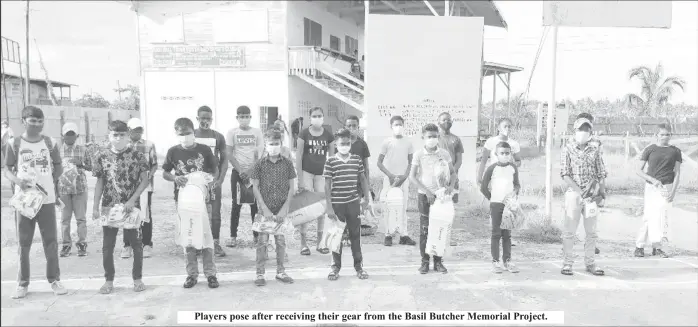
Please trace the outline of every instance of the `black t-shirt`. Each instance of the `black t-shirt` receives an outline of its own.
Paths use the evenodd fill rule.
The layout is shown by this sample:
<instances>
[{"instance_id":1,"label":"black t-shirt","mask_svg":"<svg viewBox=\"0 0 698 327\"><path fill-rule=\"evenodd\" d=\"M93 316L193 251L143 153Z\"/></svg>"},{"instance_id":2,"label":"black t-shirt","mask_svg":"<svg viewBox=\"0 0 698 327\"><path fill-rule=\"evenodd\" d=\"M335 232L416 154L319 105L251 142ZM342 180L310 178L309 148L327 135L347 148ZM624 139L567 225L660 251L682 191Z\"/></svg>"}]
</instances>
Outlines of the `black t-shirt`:
<instances>
[{"instance_id":1,"label":"black t-shirt","mask_svg":"<svg viewBox=\"0 0 698 327\"><path fill-rule=\"evenodd\" d=\"M199 171L212 174L216 165L216 160L211 150L208 146L196 142L194 147L186 149L180 145L173 146L168 151L166 155L164 164L162 166L163 170L167 172L174 170L175 176L182 176L190 173Z\"/></svg>"},{"instance_id":2,"label":"black t-shirt","mask_svg":"<svg viewBox=\"0 0 698 327\"><path fill-rule=\"evenodd\" d=\"M224 136L220 133L212 129L202 130L204 129L195 129L194 134L196 143L202 144L208 146L211 150L213 154L216 159L216 165L220 165L221 156L226 150L226 141Z\"/></svg>"},{"instance_id":3,"label":"black t-shirt","mask_svg":"<svg viewBox=\"0 0 698 327\"><path fill-rule=\"evenodd\" d=\"M353 154L358 155L362 160L370 157L370 152L367 144L363 139L359 138L355 141L355 142L351 144L350 153Z\"/></svg>"},{"instance_id":4,"label":"black t-shirt","mask_svg":"<svg viewBox=\"0 0 698 327\"><path fill-rule=\"evenodd\" d=\"M663 185L674 183L675 174L674 169L677 162L682 162L682 157L680 149L672 145L666 146L666 147L653 144L644 149L641 158L642 161L646 161L648 164L647 174L652 177L660 181Z\"/></svg>"}]
</instances>

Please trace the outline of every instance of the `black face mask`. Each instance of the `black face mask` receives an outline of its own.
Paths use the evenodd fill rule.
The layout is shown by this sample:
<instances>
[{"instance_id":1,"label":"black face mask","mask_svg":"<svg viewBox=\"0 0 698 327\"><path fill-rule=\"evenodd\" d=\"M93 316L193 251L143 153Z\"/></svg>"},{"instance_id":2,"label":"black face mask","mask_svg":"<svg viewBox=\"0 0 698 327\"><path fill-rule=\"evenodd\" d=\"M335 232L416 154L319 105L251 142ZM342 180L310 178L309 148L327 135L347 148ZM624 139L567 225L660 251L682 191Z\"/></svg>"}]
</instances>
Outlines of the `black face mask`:
<instances>
[{"instance_id":1,"label":"black face mask","mask_svg":"<svg viewBox=\"0 0 698 327\"><path fill-rule=\"evenodd\" d=\"M43 123L37 124L32 124L25 122L24 123L26 131L30 134L38 134L42 132L44 124Z\"/></svg>"}]
</instances>

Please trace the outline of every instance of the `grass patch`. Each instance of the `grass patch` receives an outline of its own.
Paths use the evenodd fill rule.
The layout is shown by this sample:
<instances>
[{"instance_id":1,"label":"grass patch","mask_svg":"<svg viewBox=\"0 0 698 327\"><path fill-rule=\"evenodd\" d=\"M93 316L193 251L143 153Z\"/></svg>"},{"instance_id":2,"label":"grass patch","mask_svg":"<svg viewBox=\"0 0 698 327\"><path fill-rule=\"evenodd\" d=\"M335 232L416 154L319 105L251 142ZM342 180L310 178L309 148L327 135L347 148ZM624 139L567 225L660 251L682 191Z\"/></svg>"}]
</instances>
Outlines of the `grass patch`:
<instances>
[{"instance_id":1,"label":"grass patch","mask_svg":"<svg viewBox=\"0 0 698 327\"><path fill-rule=\"evenodd\" d=\"M528 212L527 220L525 227L517 235L522 239L531 242L541 244L557 244L561 243L562 230L550 219L549 219L540 211Z\"/></svg>"}]
</instances>

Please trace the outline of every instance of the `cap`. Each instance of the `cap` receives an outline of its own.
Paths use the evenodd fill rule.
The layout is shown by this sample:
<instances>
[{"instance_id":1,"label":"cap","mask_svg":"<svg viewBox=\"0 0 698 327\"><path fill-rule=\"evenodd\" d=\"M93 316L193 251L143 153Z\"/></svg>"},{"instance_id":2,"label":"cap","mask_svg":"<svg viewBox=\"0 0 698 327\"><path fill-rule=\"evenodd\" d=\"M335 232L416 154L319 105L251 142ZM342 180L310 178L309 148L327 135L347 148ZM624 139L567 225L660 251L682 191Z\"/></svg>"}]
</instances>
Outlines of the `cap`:
<instances>
[{"instance_id":1,"label":"cap","mask_svg":"<svg viewBox=\"0 0 698 327\"><path fill-rule=\"evenodd\" d=\"M131 118L128 122L127 124L129 129L142 128L144 127L142 121L138 118Z\"/></svg>"},{"instance_id":2,"label":"cap","mask_svg":"<svg viewBox=\"0 0 698 327\"><path fill-rule=\"evenodd\" d=\"M75 123L71 122L68 122L64 124L62 128L62 135L64 135L71 131L72 131L77 134L78 132L78 127Z\"/></svg>"},{"instance_id":3,"label":"cap","mask_svg":"<svg viewBox=\"0 0 698 327\"><path fill-rule=\"evenodd\" d=\"M587 124L589 125L589 127L593 128L593 124L592 123L589 119L585 118L579 118L575 120L574 125L574 129L579 129L582 125Z\"/></svg>"},{"instance_id":4,"label":"cap","mask_svg":"<svg viewBox=\"0 0 698 327\"><path fill-rule=\"evenodd\" d=\"M247 115L251 114L251 111L249 107L245 106L241 106L237 108L237 115Z\"/></svg>"}]
</instances>

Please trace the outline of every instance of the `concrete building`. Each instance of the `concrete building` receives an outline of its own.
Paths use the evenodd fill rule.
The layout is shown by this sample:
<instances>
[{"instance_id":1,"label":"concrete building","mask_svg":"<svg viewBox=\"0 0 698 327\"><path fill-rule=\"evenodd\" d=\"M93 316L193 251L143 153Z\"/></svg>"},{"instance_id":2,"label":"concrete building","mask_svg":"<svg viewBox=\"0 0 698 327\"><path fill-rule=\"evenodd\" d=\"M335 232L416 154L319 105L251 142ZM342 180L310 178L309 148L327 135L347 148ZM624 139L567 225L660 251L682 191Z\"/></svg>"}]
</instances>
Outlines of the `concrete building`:
<instances>
[{"instance_id":1,"label":"concrete building","mask_svg":"<svg viewBox=\"0 0 698 327\"><path fill-rule=\"evenodd\" d=\"M363 81L349 74L351 63L362 58L363 52L365 1L194 1L176 2L144 1L122 1L137 13L143 119L146 125L146 137L159 144L158 151L164 151L175 142L173 136L173 121L179 117L195 117L198 106L207 105L214 109L214 128L223 133L236 126L236 107L247 104L252 110L252 125L264 129L280 115L288 125L297 117L307 117L309 109L316 106L325 108L326 122L334 128L341 126L348 115L364 116ZM433 1L368 1L370 13L418 15L443 14L447 7L452 16L482 16L486 25L506 28L506 23L492 1ZM483 62L483 75L516 71L509 66Z\"/></svg>"}]
</instances>

